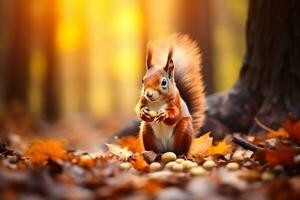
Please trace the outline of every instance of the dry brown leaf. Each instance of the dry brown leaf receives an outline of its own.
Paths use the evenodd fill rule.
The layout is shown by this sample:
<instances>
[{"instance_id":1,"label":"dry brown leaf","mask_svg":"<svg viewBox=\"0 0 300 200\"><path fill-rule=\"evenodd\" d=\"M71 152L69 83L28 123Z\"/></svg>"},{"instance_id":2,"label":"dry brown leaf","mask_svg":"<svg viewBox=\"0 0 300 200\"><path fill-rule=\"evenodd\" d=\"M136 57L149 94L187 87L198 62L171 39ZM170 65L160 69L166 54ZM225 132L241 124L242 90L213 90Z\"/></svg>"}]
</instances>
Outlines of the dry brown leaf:
<instances>
[{"instance_id":1,"label":"dry brown leaf","mask_svg":"<svg viewBox=\"0 0 300 200\"><path fill-rule=\"evenodd\" d=\"M151 151L145 151L141 154L143 154L144 158L147 163L151 163L155 161L156 160L158 156L155 152Z\"/></svg>"},{"instance_id":2,"label":"dry brown leaf","mask_svg":"<svg viewBox=\"0 0 300 200\"><path fill-rule=\"evenodd\" d=\"M50 159L54 160L61 159L63 159L62 160L67 158L67 154L64 148L65 144L63 141L56 140L50 139L46 139L48 140L39 140L33 141L25 152L24 155L28 157L29 157L31 163L36 164L41 164Z\"/></svg>"},{"instance_id":3,"label":"dry brown leaf","mask_svg":"<svg viewBox=\"0 0 300 200\"><path fill-rule=\"evenodd\" d=\"M125 147L129 150L133 152L141 152L143 151L143 147L139 138L135 136L124 136L126 137L122 137L117 140L118 144L122 147L124 148Z\"/></svg>"},{"instance_id":4,"label":"dry brown leaf","mask_svg":"<svg viewBox=\"0 0 300 200\"><path fill-rule=\"evenodd\" d=\"M213 139L210 135L210 132L207 133L199 137L194 139L191 146L189 153L191 156L194 155L201 155L205 152L206 152L208 148L212 145Z\"/></svg>"},{"instance_id":5,"label":"dry brown leaf","mask_svg":"<svg viewBox=\"0 0 300 200\"><path fill-rule=\"evenodd\" d=\"M112 144L105 144L108 148L109 152L110 152L118 157L119 157L120 160L126 160L131 156L133 155L133 152L130 151L126 148L122 148L118 145Z\"/></svg>"}]
</instances>

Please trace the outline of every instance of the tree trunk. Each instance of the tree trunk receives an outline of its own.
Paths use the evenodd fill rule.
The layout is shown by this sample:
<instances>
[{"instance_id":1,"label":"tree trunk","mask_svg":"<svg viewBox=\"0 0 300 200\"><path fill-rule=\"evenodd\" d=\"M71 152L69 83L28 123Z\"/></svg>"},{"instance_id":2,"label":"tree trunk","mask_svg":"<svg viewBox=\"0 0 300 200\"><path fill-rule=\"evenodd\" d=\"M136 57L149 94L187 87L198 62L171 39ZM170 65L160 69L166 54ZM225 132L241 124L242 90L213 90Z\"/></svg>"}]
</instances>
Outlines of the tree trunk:
<instances>
[{"instance_id":1,"label":"tree trunk","mask_svg":"<svg viewBox=\"0 0 300 200\"><path fill-rule=\"evenodd\" d=\"M254 122L255 117L268 126L277 129L290 113L296 117L300 117L300 91L299 87L300 81L300 14L300 2L296 0L251 0L249 4L248 18L246 30L246 53L241 71L239 80L232 90L224 94L217 94L208 98L207 120L203 129L207 129L212 130L216 133L236 132L249 133L258 133L262 131Z\"/></svg>"},{"instance_id":2,"label":"tree trunk","mask_svg":"<svg viewBox=\"0 0 300 200\"><path fill-rule=\"evenodd\" d=\"M203 70L202 68L203 80L205 83L206 94L211 94L215 89L215 85L213 79L214 68L213 61L212 51L213 47L213 43L212 38L213 38L212 25L212 20L207 20L212 18L212 1L202 0L189 0L189 3L186 3L186 1L181 1L182 5L180 14L181 22L179 19L178 28L179 32L185 33L189 33L190 37L199 42L199 46L201 47ZM194 24L201 24L197 26Z\"/></svg>"},{"instance_id":3,"label":"tree trunk","mask_svg":"<svg viewBox=\"0 0 300 200\"><path fill-rule=\"evenodd\" d=\"M7 39L8 33L7 35L7 30L5 30L5 26L7 29L7 23L8 25L7 18L8 18L7 5L5 2L5 0L0 0L0 45L1 43L0 48L0 102L1 102L3 102L5 85L5 79L4 81L5 75L5 68L3 64L5 60L5 55L7 47ZM1 114L4 110L4 106L0 103L0 112Z\"/></svg>"},{"instance_id":4,"label":"tree trunk","mask_svg":"<svg viewBox=\"0 0 300 200\"><path fill-rule=\"evenodd\" d=\"M246 31L246 52L239 79L233 88L229 92L212 95L207 98L207 104L206 119L204 125L199 134L211 130L215 139L221 139L225 134L234 132L249 133L260 133L262 130L254 123L255 117L268 126L277 129L290 113L296 117L300 118L300 39L300 1L296 0L249 0L248 17ZM139 120L135 119L116 134L122 136L128 134L135 134L138 132Z\"/></svg>"},{"instance_id":5,"label":"tree trunk","mask_svg":"<svg viewBox=\"0 0 300 200\"><path fill-rule=\"evenodd\" d=\"M10 11L10 15L12 15L7 18L11 20L7 25L7 30L10 35L8 39L11 41L8 45L7 52L5 52L5 57L3 62L3 66L5 75L5 86L4 99L5 103L9 103L13 100L17 100L23 104L27 104L28 100L27 98L28 92L29 72L30 44L30 33L31 29L30 24L29 6L27 4L31 2L24 1L12 0L13 1L6 2Z\"/></svg>"},{"instance_id":6,"label":"tree trunk","mask_svg":"<svg viewBox=\"0 0 300 200\"><path fill-rule=\"evenodd\" d=\"M44 13L43 13L41 27L43 49L45 54L46 65L45 84L44 82L43 99L44 103L43 108L43 112L48 120L54 120L58 117L59 113L59 99L58 95L59 87L59 81L60 79L57 68L55 46L55 38L57 21L56 17L57 15L56 2L51 0L46 0L43 4Z\"/></svg>"}]
</instances>

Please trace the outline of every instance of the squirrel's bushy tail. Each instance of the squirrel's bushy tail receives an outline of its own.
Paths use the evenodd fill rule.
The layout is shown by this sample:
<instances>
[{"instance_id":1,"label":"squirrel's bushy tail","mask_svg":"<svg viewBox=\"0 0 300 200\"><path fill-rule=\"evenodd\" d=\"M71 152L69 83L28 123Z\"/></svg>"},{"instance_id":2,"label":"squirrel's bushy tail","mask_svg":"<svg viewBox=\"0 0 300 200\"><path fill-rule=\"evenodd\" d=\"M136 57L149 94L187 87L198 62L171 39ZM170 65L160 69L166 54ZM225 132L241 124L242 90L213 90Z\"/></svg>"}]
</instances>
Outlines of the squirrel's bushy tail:
<instances>
[{"instance_id":1,"label":"squirrel's bushy tail","mask_svg":"<svg viewBox=\"0 0 300 200\"><path fill-rule=\"evenodd\" d=\"M175 80L176 84L181 96L185 101L192 116L194 130L197 131L200 129L203 124L205 104L204 89L201 72L202 65L201 64L201 56L200 51L196 42L190 39L189 35L178 34L174 34L167 38L163 38L154 42L149 44L153 50L153 55L152 62L163 67L166 61L169 49L172 48L173 50L173 60L175 68Z\"/></svg>"}]
</instances>

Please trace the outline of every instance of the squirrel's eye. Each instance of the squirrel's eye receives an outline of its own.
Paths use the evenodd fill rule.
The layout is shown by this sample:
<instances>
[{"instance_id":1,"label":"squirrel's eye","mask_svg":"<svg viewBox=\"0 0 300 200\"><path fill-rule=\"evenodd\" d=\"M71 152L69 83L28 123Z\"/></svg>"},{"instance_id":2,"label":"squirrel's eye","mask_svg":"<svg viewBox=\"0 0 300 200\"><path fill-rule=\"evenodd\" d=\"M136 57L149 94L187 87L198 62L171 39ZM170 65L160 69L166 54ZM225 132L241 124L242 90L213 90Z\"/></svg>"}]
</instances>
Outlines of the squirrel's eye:
<instances>
[{"instance_id":1,"label":"squirrel's eye","mask_svg":"<svg viewBox=\"0 0 300 200\"><path fill-rule=\"evenodd\" d=\"M167 85L167 81L164 77L161 82L161 86L164 88L166 88Z\"/></svg>"},{"instance_id":2,"label":"squirrel's eye","mask_svg":"<svg viewBox=\"0 0 300 200\"><path fill-rule=\"evenodd\" d=\"M141 82L142 82L143 85L144 82L143 78Z\"/></svg>"}]
</instances>

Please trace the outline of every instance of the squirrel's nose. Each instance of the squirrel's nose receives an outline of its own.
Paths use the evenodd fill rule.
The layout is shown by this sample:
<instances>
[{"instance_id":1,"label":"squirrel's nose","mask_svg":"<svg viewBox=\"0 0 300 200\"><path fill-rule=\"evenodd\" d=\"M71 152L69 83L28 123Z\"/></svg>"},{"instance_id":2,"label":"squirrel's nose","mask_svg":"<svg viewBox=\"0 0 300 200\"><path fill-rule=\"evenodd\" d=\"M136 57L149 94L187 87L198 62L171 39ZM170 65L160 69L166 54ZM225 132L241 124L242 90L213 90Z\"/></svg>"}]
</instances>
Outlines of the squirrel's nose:
<instances>
[{"instance_id":1,"label":"squirrel's nose","mask_svg":"<svg viewBox=\"0 0 300 200\"><path fill-rule=\"evenodd\" d=\"M153 92L151 91L147 91L146 94L147 97L150 98L153 96Z\"/></svg>"}]
</instances>

